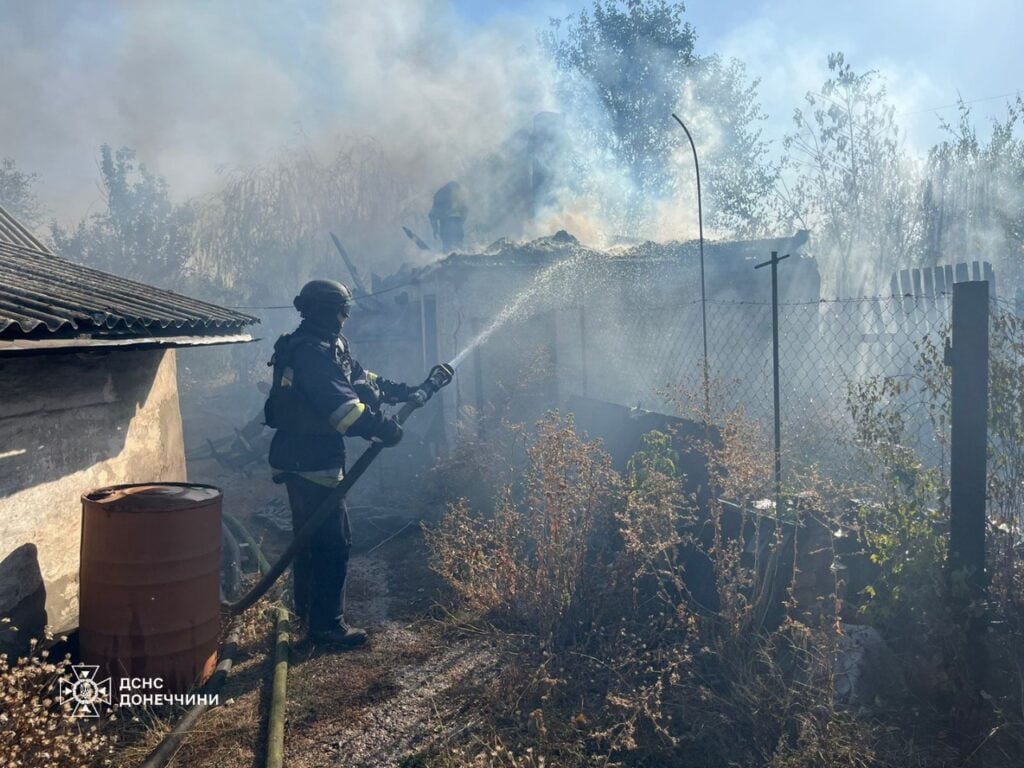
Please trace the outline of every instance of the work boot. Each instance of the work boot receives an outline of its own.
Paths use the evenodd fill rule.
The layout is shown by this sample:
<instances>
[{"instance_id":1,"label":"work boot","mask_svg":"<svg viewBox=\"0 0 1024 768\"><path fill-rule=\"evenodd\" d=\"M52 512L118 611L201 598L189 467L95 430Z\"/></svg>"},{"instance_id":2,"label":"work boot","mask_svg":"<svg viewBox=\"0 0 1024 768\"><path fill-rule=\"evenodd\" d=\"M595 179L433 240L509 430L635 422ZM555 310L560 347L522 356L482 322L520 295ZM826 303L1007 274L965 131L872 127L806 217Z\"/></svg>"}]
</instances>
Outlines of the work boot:
<instances>
[{"instance_id":1,"label":"work boot","mask_svg":"<svg viewBox=\"0 0 1024 768\"><path fill-rule=\"evenodd\" d=\"M364 629L351 627L340 621L337 625L323 630L310 630L308 636L310 641L315 644L331 645L348 649L360 647L367 643L367 634Z\"/></svg>"}]
</instances>

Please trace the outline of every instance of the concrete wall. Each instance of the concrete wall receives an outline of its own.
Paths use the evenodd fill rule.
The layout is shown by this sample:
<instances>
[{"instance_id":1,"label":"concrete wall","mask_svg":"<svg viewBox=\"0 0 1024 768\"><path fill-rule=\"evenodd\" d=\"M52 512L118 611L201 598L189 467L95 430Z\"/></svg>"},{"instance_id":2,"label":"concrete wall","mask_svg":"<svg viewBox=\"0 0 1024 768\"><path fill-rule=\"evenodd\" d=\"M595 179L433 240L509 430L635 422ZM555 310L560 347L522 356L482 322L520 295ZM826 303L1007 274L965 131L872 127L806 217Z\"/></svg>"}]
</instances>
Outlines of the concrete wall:
<instances>
[{"instance_id":1,"label":"concrete wall","mask_svg":"<svg viewBox=\"0 0 1024 768\"><path fill-rule=\"evenodd\" d=\"M82 492L106 485L151 481L185 481L186 475L174 349L13 357L0 361L0 616L10 616L22 639L48 624L57 632L77 625L78 579ZM17 640L0 634L0 650Z\"/></svg>"}]
</instances>

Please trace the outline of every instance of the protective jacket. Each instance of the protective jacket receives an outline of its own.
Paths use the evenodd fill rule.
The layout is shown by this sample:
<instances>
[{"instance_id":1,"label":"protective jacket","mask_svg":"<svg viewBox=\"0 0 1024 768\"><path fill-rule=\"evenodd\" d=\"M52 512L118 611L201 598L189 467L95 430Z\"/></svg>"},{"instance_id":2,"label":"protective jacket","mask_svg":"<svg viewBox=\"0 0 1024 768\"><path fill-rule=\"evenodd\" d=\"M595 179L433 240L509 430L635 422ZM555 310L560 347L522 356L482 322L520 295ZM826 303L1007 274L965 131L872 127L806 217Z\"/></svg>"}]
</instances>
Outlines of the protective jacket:
<instances>
[{"instance_id":1,"label":"protective jacket","mask_svg":"<svg viewBox=\"0 0 1024 768\"><path fill-rule=\"evenodd\" d=\"M271 391L265 407L266 424L277 430L271 444L269 462L278 473L293 472L323 484L335 484L343 475L345 464L344 436L370 437L381 418L379 404L403 402L410 393L408 386L387 380L365 369L352 358L347 340L339 334L321 329L304 320L294 333L281 336L275 344L271 365L274 369Z\"/></svg>"}]
</instances>

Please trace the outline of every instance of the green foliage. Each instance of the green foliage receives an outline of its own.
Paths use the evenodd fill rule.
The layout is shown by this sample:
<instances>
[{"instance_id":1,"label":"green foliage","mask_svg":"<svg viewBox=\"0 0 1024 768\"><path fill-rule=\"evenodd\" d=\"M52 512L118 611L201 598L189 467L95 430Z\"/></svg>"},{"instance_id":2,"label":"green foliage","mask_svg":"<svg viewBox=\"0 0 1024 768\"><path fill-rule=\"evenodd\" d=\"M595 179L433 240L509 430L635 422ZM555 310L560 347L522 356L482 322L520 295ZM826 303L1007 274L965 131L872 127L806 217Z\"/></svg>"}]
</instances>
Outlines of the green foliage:
<instances>
[{"instance_id":1,"label":"green foliage","mask_svg":"<svg viewBox=\"0 0 1024 768\"><path fill-rule=\"evenodd\" d=\"M829 76L819 93L810 92L805 96L806 108L794 110L795 131L785 138L784 180L780 195L784 219L811 230L815 234L819 256L834 271L838 296L862 296L877 290L875 281L915 257L920 231L917 199L918 174L903 149L894 109L877 72L856 73L840 52L828 56Z\"/></svg>"},{"instance_id":2,"label":"green foliage","mask_svg":"<svg viewBox=\"0 0 1024 768\"><path fill-rule=\"evenodd\" d=\"M671 446L671 435L656 430L652 430L642 436L640 449L630 458L627 464L627 474L631 488L636 489L642 487L650 475L655 471L670 477L675 477L677 470L678 456Z\"/></svg>"},{"instance_id":3,"label":"green foliage","mask_svg":"<svg viewBox=\"0 0 1024 768\"><path fill-rule=\"evenodd\" d=\"M948 560L949 481L942 471L923 467L905 430L903 411L912 397L925 399L938 439L948 441L952 376L942 353L948 331L922 341L913 379L874 378L850 389L850 408L872 473L865 485L873 493L859 505L858 522L861 539L877 570L860 610L894 646L918 692L962 742L976 744L979 764L1017 765L1024 743L1024 725L1021 720L1020 636L1024 628L1024 607L1019 598L1024 578L1019 542L1021 479L1024 475L1021 419L1024 409L1024 329L1016 316L996 311L993 315L990 339L989 445L987 575L989 583L986 602L978 600L962 571L949 572ZM976 645L970 645L966 628L983 616L998 620L1004 631L988 634L983 642L992 669L1000 668L998 679L991 675L979 682ZM985 704L980 707L976 692L983 686Z\"/></svg>"},{"instance_id":4,"label":"green foliage","mask_svg":"<svg viewBox=\"0 0 1024 768\"><path fill-rule=\"evenodd\" d=\"M949 515L944 503L947 493L939 471L923 467L907 434L902 405L911 387L909 380L882 376L851 385L848 401L859 444L866 458L865 466L871 474L864 486L872 490L871 497L862 501L858 510L859 531L871 560L878 568L875 580L866 590L867 601L861 608L868 618L882 627L887 636L897 635L904 639L921 636L939 617L944 590L944 570L948 532L945 523Z\"/></svg>"},{"instance_id":5,"label":"green foliage","mask_svg":"<svg viewBox=\"0 0 1024 768\"><path fill-rule=\"evenodd\" d=\"M0 206L2 206L25 226L31 230L40 224L42 217L42 208L35 191L35 186L39 179L38 174L20 171L12 158L1 158L0 163Z\"/></svg>"},{"instance_id":6,"label":"green foliage","mask_svg":"<svg viewBox=\"0 0 1024 768\"><path fill-rule=\"evenodd\" d=\"M947 263L965 258L965 254L990 253L1000 262L1001 281L1009 278L1008 284L1016 283L1023 277L1018 259L1002 259L1011 254L1019 254L1024 241L1024 140L1016 135L1024 115L1024 101L1019 95L1007 108L1006 117L993 121L987 144L979 139L969 107L960 100L958 118L955 124L943 120L941 126L948 137L929 151L922 201L924 220L924 256L927 263Z\"/></svg>"},{"instance_id":7,"label":"green foliage","mask_svg":"<svg viewBox=\"0 0 1024 768\"><path fill-rule=\"evenodd\" d=\"M699 56L694 51L696 32L684 19L684 4L665 0L607 0L564 20L552 20L549 30L541 35L541 43L560 71L557 90L561 105L587 149L579 159L584 175L598 173L607 160L624 169L632 188L623 224L626 231L635 231L654 203L673 196L690 178L688 141L670 117L678 112L693 132L706 178L714 180L703 188L710 223L743 234L765 228L763 203L775 179L758 123L764 119L757 98L757 81L748 81L743 64L713 56Z\"/></svg>"},{"instance_id":8,"label":"green foliage","mask_svg":"<svg viewBox=\"0 0 1024 768\"><path fill-rule=\"evenodd\" d=\"M52 224L51 233L57 252L72 260L122 276L167 287L175 287L181 285L191 250L195 208L190 204L176 204L170 200L167 182L137 161L135 151L124 147L116 151L104 144L100 149L100 169L105 208L82 219L74 229L66 229L56 223Z\"/></svg>"},{"instance_id":9,"label":"green foliage","mask_svg":"<svg viewBox=\"0 0 1024 768\"><path fill-rule=\"evenodd\" d=\"M608 1L594 3L592 16L585 9L564 23L553 19L551 30L541 39L564 75L560 85L560 94L571 113L584 115L590 112L590 99L596 96L604 112L589 117L584 126L592 142L603 150L612 152L627 167L640 195L661 192L671 181L672 171L663 164L671 146L662 137L669 113L676 107L681 80L697 62L694 53L695 34L692 26L683 21L683 5L662 0L651 2L628 0L623 9L618 2Z\"/></svg>"}]
</instances>

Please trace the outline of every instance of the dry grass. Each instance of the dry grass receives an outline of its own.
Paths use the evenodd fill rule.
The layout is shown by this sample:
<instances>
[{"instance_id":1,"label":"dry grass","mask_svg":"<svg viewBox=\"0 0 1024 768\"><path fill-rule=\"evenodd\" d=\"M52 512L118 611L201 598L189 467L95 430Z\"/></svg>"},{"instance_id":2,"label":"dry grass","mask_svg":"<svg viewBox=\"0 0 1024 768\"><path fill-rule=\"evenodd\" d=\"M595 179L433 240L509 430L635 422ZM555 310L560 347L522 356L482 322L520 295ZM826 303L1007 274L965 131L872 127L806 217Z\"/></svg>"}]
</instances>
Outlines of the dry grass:
<instances>
[{"instance_id":1,"label":"dry grass","mask_svg":"<svg viewBox=\"0 0 1024 768\"><path fill-rule=\"evenodd\" d=\"M33 639L30 653L9 665L6 654L0 655L0 736L0 765L16 768L82 767L106 764L113 752L113 744L102 719L73 717L74 704L60 701L60 681L73 679L70 655L55 661L50 659L48 650L38 650L38 642Z\"/></svg>"},{"instance_id":2,"label":"dry grass","mask_svg":"<svg viewBox=\"0 0 1024 768\"><path fill-rule=\"evenodd\" d=\"M719 414L704 446L713 490L708 508L699 510L681 496L665 441L652 440L625 478L616 477L598 446L579 440L570 421L549 415L529 438L523 481L496 489L497 505L478 510L465 500L453 502L429 540L433 565L451 587L458 626L494 643L502 663L496 679L468 682L460 694L484 720L456 742L423 758L423 765L465 768L472 766L715 765L796 767L961 765L977 743L965 750L941 733L942 721L925 707L878 701L873 713L841 706L836 702L833 660L838 650L842 583L818 583L815 611L800 610L795 597L801 574L795 564L804 518L830 508L833 491L819 481L789 504L782 516L792 521L788 538L777 524L762 542L746 517L729 531L721 495L740 500L741 518L752 502L771 492L770 467L760 449L765 440L739 413ZM701 551L713 570L719 607L704 611L692 603L683 552ZM1017 727L1004 719L1000 739Z\"/></svg>"}]
</instances>

